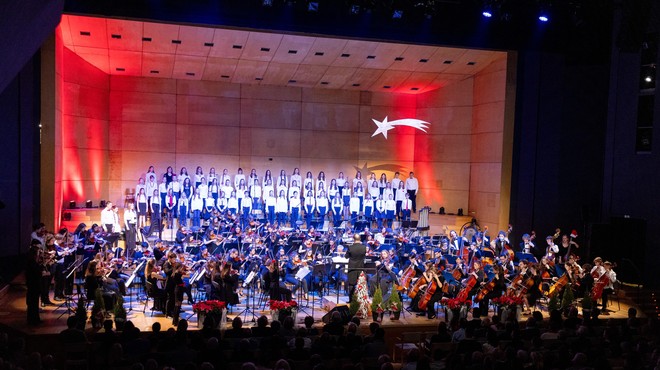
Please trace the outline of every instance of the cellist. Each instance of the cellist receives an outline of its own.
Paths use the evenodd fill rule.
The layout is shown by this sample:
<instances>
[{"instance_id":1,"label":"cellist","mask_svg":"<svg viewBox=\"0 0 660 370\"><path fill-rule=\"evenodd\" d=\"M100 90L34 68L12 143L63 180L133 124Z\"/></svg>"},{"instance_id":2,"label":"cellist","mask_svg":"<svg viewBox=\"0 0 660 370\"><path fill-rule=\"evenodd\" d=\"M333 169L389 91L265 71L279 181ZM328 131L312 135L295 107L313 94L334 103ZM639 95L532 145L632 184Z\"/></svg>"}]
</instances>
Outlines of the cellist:
<instances>
[{"instance_id":1,"label":"cellist","mask_svg":"<svg viewBox=\"0 0 660 370\"><path fill-rule=\"evenodd\" d=\"M614 284L617 280L615 271L611 268L613 267L612 262L606 261L603 264L605 271L604 275L608 277L608 281L603 290L602 295L602 313L605 315L609 315L609 311L607 308L609 295L614 293Z\"/></svg>"},{"instance_id":2,"label":"cellist","mask_svg":"<svg viewBox=\"0 0 660 370\"><path fill-rule=\"evenodd\" d=\"M429 282L426 287L426 294L424 294L420 300L419 308L422 309L422 305L425 306L428 319L432 319L436 318L435 303L439 301L442 297L442 289L444 281L444 277L440 275L434 265L431 264L427 270L422 273L428 282ZM420 312L417 316L423 316L425 312ZM433 292L431 294L430 288Z\"/></svg>"},{"instance_id":3,"label":"cellist","mask_svg":"<svg viewBox=\"0 0 660 370\"><path fill-rule=\"evenodd\" d=\"M494 275L492 279L488 284L490 285L488 293L479 301L479 308L473 310L473 317L488 316L488 306L490 300L501 296L506 289L506 286L503 268L498 265L494 265L493 268Z\"/></svg>"}]
</instances>

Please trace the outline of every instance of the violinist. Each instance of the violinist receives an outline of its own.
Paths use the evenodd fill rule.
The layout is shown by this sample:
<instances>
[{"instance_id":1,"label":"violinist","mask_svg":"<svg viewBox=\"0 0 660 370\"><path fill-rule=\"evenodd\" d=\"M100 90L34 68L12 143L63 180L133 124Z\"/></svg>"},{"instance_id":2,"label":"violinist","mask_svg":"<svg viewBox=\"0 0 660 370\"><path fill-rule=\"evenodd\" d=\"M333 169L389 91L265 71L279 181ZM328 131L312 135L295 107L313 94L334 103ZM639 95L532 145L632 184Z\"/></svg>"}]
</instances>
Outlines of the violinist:
<instances>
[{"instance_id":1,"label":"violinist","mask_svg":"<svg viewBox=\"0 0 660 370\"><path fill-rule=\"evenodd\" d=\"M583 274L583 270L581 266L576 262L574 256L569 256L568 260L565 264L566 273L567 273L571 281L575 287L578 287Z\"/></svg>"},{"instance_id":2,"label":"violinist","mask_svg":"<svg viewBox=\"0 0 660 370\"><path fill-rule=\"evenodd\" d=\"M423 274L425 278L429 283L427 284L426 289L427 289L433 285L435 286L435 290L429 299L426 306L427 312L426 312L428 319L432 319L436 318L435 303L441 300L443 293L442 289L444 282L444 278L438 271L432 263L429 267ZM425 314L422 312L417 314L419 316Z\"/></svg>"},{"instance_id":3,"label":"violinist","mask_svg":"<svg viewBox=\"0 0 660 370\"><path fill-rule=\"evenodd\" d=\"M463 259L459 257L458 256L455 260L455 265L452 271L452 274L456 280L460 281L461 280L468 275L468 268L464 263Z\"/></svg>"},{"instance_id":4,"label":"violinist","mask_svg":"<svg viewBox=\"0 0 660 370\"><path fill-rule=\"evenodd\" d=\"M176 253L170 251L167 256L167 260L163 265L162 270L165 275L166 280L165 289L167 295L166 312L166 316L174 317L174 313L175 309L178 311L178 308L176 308L176 304L175 289L176 286L174 274L175 269L178 263ZM183 298L181 295L181 302ZM178 312L176 314L178 318Z\"/></svg>"},{"instance_id":5,"label":"violinist","mask_svg":"<svg viewBox=\"0 0 660 370\"><path fill-rule=\"evenodd\" d=\"M434 264L439 271L443 271L446 269L447 265L447 261L443 255L440 248L437 248L433 250L433 258L429 260Z\"/></svg>"},{"instance_id":6,"label":"violinist","mask_svg":"<svg viewBox=\"0 0 660 370\"><path fill-rule=\"evenodd\" d=\"M146 265L144 274L147 282L151 284L154 297L154 305L153 309L166 313L166 304L167 294L163 286L165 280L165 276L157 265L155 259L151 258Z\"/></svg>"},{"instance_id":7,"label":"violinist","mask_svg":"<svg viewBox=\"0 0 660 370\"><path fill-rule=\"evenodd\" d=\"M266 290L269 294L271 300L278 300L291 301L292 297L292 292L280 280L281 273L277 261L273 260L268 260L266 263L266 271L263 275L264 285Z\"/></svg>"},{"instance_id":8,"label":"violinist","mask_svg":"<svg viewBox=\"0 0 660 370\"><path fill-rule=\"evenodd\" d=\"M528 309L522 313L525 315L531 314L531 309L535 304L538 298L542 296L539 286L542 280L538 268L537 264L530 264L528 270L529 270L526 278L527 280L524 284L523 290L524 294L524 303Z\"/></svg>"},{"instance_id":9,"label":"violinist","mask_svg":"<svg viewBox=\"0 0 660 370\"><path fill-rule=\"evenodd\" d=\"M243 260L240 255L238 250L234 248L233 248L229 251L228 255L227 264L229 264L232 270L236 271L236 272L240 270L242 263L243 265Z\"/></svg>"},{"instance_id":10,"label":"violinist","mask_svg":"<svg viewBox=\"0 0 660 370\"><path fill-rule=\"evenodd\" d=\"M388 250L382 250L380 253L380 260L376 261L376 273L369 278L370 294L372 297L375 292L377 287L380 287L383 295L387 295L393 283L397 281L398 270L394 265L391 254Z\"/></svg>"},{"instance_id":11,"label":"violinist","mask_svg":"<svg viewBox=\"0 0 660 370\"><path fill-rule=\"evenodd\" d=\"M594 284L595 280L594 275L587 273L583 273L577 291L577 296L580 297L591 294ZM582 266L582 270L586 272L592 270L592 265L587 263Z\"/></svg>"},{"instance_id":12,"label":"violinist","mask_svg":"<svg viewBox=\"0 0 660 370\"><path fill-rule=\"evenodd\" d=\"M491 281L482 286L491 289L485 295L479 302L479 307L477 312L472 311L474 317L484 316L488 316L488 306L490 300L501 296L506 289L506 285L503 268L498 265L494 265L493 268L494 275Z\"/></svg>"},{"instance_id":13,"label":"violinist","mask_svg":"<svg viewBox=\"0 0 660 370\"><path fill-rule=\"evenodd\" d=\"M462 255L462 252L464 247L468 240L463 237L459 237L456 231L451 229L450 234L450 249L454 255L459 254L457 255Z\"/></svg>"},{"instance_id":14,"label":"violinist","mask_svg":"<svg viewBox=\"0 0 660 370\"><path fill-rule=\"evenodd\" d=\"M292 292L295 295L298 289L302 286L303 292L303 299L308 300L308 283L306 279L298 280L296 277L296 275L304 263L300 258L300 256L296 253L292 253L290 256L288 261L285 266L285 281L293 285Z\"/></svg>"},{"instance_id":15,"label":"violinist","mask_svg":"<svg viewBox=\"0 0 660 370\"><path fill-rule=\"evenodd\" d=\"M175 327L179 322L179 317L183 300L183 295L186 288L183 279L187 273L187 269L186 265L176 260L177 256L173 253L169 253L174 255L174 260L171 265L172 267L171 273L167 280L169 285L173 285L173 293L171 298L168 293L168 306L170 306L170 299L173 299L173 306L171 311L172 323Z\"/></svg>"},{"instance_id":16,"label":"violinist","mask_svg":"<svg viewBox=\"0 0 660 370\"><path fill-rule=\"evenodd\" d=\"M506 278L510 278L514 276L516 273L516 268L513 261L511 261L508 257L508 255L501 255L498 260L498 264L501 268L503 273Z\"/></svg>"},{"instance_id":17,"label":"violinist","mask_svg":"<svg viewBox=\"0 0 660 370\"><path fill-rule=\"evenodd\" d=\"M610 261L606 261L602 264L605 270L604 275L608 277L607 283L604 288L602 294L602 313L605 315L609 315L609 310L607 309L608 303L608 299L610 294L614 293L614 285L617 281L616 272L612 269L613 265Z\"/></svg>"},{"instance_id":18,"label":"violinist","mask_svg":"<svg viewBox=\"0 0 660 370\"><path fill-rule=\"evenodd\" d=\"M541 290L545 292L549 289L551 282L555 281L557 280L555 267L549 264L547 258L542 257L540 262L538 266L539 270L542 280Z\"/></svg>"},{"instance_id":19,"label":"violinist","mask_svg":"<svg viewBox=\"0 0 660 370\"><path fill-rule=\"evenodd\" d=\"M219 289L215 292L219 300L224 301L229 305L235 305L239 303L239 297L237 291L239 284L238 275L232 272L231 264L227 263L221 267L219 272L214 275L214 281L218 284L215 286Z\"/></svg>"},{"instance_id":20,"label":"violinist","mask_svg":"<svg viewBox=\"0 0 660 370\"><path fill-rule=\"evenodd\" d=\"M332 264L330 274L330 278L332 282L336 284L337 288L343 283L346 284L347 280L347 277L345 265L339 264ZM346 252L343 245L339 244L341 245L337 245L336 250L332 252L332 247L331 245L332 257L346 258Z\"/></svg>"}]
</instances>

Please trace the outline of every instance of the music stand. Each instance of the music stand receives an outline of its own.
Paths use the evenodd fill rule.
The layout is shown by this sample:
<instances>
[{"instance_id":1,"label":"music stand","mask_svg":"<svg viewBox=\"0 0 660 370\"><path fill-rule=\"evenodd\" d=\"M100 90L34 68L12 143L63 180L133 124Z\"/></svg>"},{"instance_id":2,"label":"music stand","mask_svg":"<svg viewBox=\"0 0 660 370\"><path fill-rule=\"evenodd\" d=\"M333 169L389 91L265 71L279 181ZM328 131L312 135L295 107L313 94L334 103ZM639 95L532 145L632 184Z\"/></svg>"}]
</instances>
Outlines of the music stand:
<instances>
[{"instance_id":1,"label":"music stand","mask_svg":"<svg viewBox=\"0 0 660 370\"><path fill-rule=\"evenodd\" d=\"M256 314L250 306L250 299L252 296L252 307L255 307L255 302L254 286L256 285L258 274L258 265L254 265L253 269L248 276L253 276L251 281L244 281L243 287L247 287L246 308L242 311L241 311L235 316L240 317L242 314L244 317L242 322L247 322L248 312L252 317L252 322L256 322L257 316Z\"/></svg>"},{"instance_id":2,"label":"music stand","mask_svg":"<svg viewBox=\"0 0 660 370\"><path fill-rule=\"evenodd\" d=\"M528 262L534 263L538 263L538 261L536 257L532 254L530 253L516 252L515 254L515 258L519 261L524 260Z\"/></svg>"},{"instance_id":3,"label":"music stand","mask_svg":"<svg viewBox=\"0 0 660 370\"><path fill-rule=\"evenodd\" d=\"M74 260L65 270L65 272L68 271L64 279L65 281L69 279L75 272L87 259L87 258L79 260ZM63 315L68 313L70 315L75 313L71 306L73 302L72 295L65 295L65 300L56 310L61 308L66 307L66 309L58 318L59 320Z\"/></svg>"},{"instance_id":4,"label":"music stand","mask_svg":"<svg viewBox=\"0 0 660 370\"><path fill-rule=\"evenodd\" d=\"M141 262L140 263L136 268L131 275L127 280L125 284L126 288L129 289L140 270L145 266L146 262L146 260ZM129 310L127 311L131 312L132 310L132 296L133 295L129 294Z\"/></svg>"}]
</instances>

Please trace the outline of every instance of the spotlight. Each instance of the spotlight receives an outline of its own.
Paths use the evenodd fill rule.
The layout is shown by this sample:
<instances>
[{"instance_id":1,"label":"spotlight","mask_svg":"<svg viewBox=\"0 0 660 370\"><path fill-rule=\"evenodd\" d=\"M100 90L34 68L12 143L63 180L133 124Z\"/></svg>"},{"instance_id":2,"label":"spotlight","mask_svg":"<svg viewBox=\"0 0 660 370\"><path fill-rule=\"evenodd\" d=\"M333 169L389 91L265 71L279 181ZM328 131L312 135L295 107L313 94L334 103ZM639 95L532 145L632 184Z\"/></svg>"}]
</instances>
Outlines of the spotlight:
<instances>
[{"instance_id":1,"label":"spotlight","mask_svg":"<svg viewBox=\"0 0 660 370\"><path fill-rule=\"evenodd\" d=\"M309 2L308 5L308 12L312 12L314 13L318 12L319 8L319 3L317 2Z\"/></svg>"},{"instance_id":2,"label":"spotlight","mask_svg":"<svg viewBox=\"0 0 660 370\"><path fill-rule=\"evenodd\" d=\"M394 10L392 15L392 19L401 19L403 16L403 10Z\"/></svg>"},{"instance_id":3,"label":"spotlight","mask_svg":"<svg viewBox=\"0 0 660 370\"><path fill-rule=\"evenodd\" d=\"M492 17L492 13L488 10L484 10L482 13L483 16L487 18L491 18Z\"/></svg>"},{"instance_id":4,"label":"spotlight","mask_svg":"<svg viewBox=\"0 0 660 370\"><path fill-rule=\"evenodd\" d=\"M444 215L445 213L445 209L444 207L440 207L439 209L439 213L440 215Z\"/></svg>"},{"instance_id":5,"label":"spotlight","mask_svg":"<svg viewBox=\"0 0 660 370\"><path fill-rule=\"evenodd\" d=\"M105 200L101 200L99 205L101 209L102 208L105 208L107 203L106 202Z\"/></svg>"},{"instance_id":6,"label":"spotlight","mask_svg":"<svg viewBox=\"0 0 660 370\"><path fill-rule=\"evenodd\" d=\"M72 217L72 216L71 212L65 212L63 215L63 221L71 221Z\"/></svg>"},{"instance_id":7,"label":"spotlight","mask_svg":"<svg viewBox=\"0 0 660 370\"><path fill-rule=\"evenodd\" d=\"M457 214L458 216L462 216L464 215L463 210L462 208L459 208Z\"/></svg>"},{"instance_id":8,"label":"spotlight","mask_svg":"<svg viewBox=\"0 0 660 370\"><path fill-rule=\"evenodd\" d=\"M543 22L547 22L549 21L549 17L544 13L541 13L538 18L539 20L539 21Z\"/></svg>"},{"instance_id":9,"label":"spotlight","mask_svg":"<svg viewBox=\"0 0 660 370\"><path fill-rule=\"evenodd\" d=\"M646 80L644 81L648 83L652 82L652 80L651 76L646 76L644 80Z\"/></svg>"},{"instance_id":10,"label":"spotlight","mask_svg":"<svg viewBox=\"0 0 660 370\"><path fill-rule=\"evenodd\" d=\"M72 199L69 203L69 209L75 209L76 207L76 202L73 200Z\"/></svg>"},{"instance_id":11,"label":"spotlight","mask_svg":"<svg viewBox=\"0 0 660 370\"><path fill-rule=\"evenodd\" d=\"M350 14L355 15L359 15L360 11L360 6L358 5L351 5L350 10Z\"/></svg>"},{"instance_id":12,"label":"spotlight","mask_svg":"<svg viewBox=\"0 0 660 370\"><path fill-rule=\"evenodd\" d=\"M86 208L92 208L93 206L93 204L91 200L87 200L85 204Z\"/></svg>"},{"instance_id":13,"label":"spotlight","mask_svg":"<svg viewBox=\"0 0 660 370\"><path fill-rule=\"evenodd\" d=\"M273 0L263 0L262 2L262 6L267 7L272 7L273 5Z\"/></svg>"}]
</instances>

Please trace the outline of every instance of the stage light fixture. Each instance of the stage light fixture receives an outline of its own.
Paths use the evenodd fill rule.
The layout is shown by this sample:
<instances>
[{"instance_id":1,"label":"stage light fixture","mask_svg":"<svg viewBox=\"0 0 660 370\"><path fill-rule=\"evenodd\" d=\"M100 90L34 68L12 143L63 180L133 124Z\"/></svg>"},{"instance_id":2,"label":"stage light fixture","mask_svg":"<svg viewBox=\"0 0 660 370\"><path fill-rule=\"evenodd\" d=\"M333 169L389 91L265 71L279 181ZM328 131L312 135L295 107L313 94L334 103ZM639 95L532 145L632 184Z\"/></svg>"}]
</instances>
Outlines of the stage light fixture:
<instances>
[{"instance_id":1,"label":"stage light fixture","mask_svg":"<svg viewBox=\"0 0 660 370\"><path fill-rule=\"evenodd\" d=\"M307 8L308 12L313 13L314 13L318 12L319 8L319 3L314 1L310 1Z\"/></svg>"},{"instance_id":2,"label":"stage light fixture","mask_svg":"<svg viewBox=\"0 0 660 370\"><path fill-rule=\"evenodd\" d=\"M489 6L485 6L482 12L482 16L486 18L491 18L493 15L492 8Z\"/></svg>"},{"instance_id":3,"label":"stage light fixture","mask_svg":"<svg viewBox=\"0 0 660 370\"><path fill-rule=\"evenodd\" d=\"M71 200L69 203L69 209L74 209L76 208L76 204L75 200Z\"/></svg>"},{"instance_id":4,"label":"stage light fixture","mask_svg":"<svg viewBox=\"0 0 660 370\"><path fill-rule=\"evenodd\" d=\"M91 200L87 200L85 204L86 208L93 208L93 204Z\"/></svg>"},{"instance_id":5,"label":"stage light fixture","mask_svg":"<svg viewBox=\"0 0 660 370\"><path fill-rule=\"evenodd\" d=\"M463 210L462 208L459 208L457 214L458 216L462 216L464 215Z\"/></svg>"},{"instance_id":6,"label":"stage light fixture","mask_svg":"<svg viewBox=\"0 0 660 370\"><path fill-rule=\"evenodd\" d=\"M100 208L105 208L107 204L105 200L101 200L100 203Z\"/></svg>"},{"instance_id":7,"label":"stage light fixture","mask_svg":"<svg viewBox=\"0 0 660 370\"><path fill-rule=\"evenodd\" d=\"M401 19L403 16L403 10L394 9L392 16L392 19Z\"/></svg>"},{"instance_id":8,"label":"stage light fixture","mask_svg":"<svg viewBox=\"0 0 660 370\"><path fill-rule=\"evenodd\" d=\"M351 5L350 10L350 14L355 15L359 15L361 10L359 5L357 5L353 4L355 5Z\"/></svg>"},{"instance_id":9,"label":"stage light fixture","mask_svg":"<svg viewBox=\"0 0 660 370\"><path fill-rule=\"evenodd\" d=\"M441 215L445 215L445 209L444 207L440 207L439 210L439 214Z\"/></svg>"},{"instance_id":10,"label":"stage light fixture","mask_svg":"<svg viewBox=\"0 0 660 370\"><path fill-rule=\"evenodd\" d=\"M649 83L652 82L652 77L650 76L646 76L645 78L645 82Z\"/></svg>"},{"instance_id":11,"label":"stage light fixture","mask_svg":"<svg viewBox=\"0 0 660 370\"><path fill-rule=\"evenodd\" d=\"M538 18L541 22L547 22L549 21L549 17L544 13L541 13Z\"/></svg>"},{"instance_id":12,"label":"stage light fixture","mask_svg":"<svg viewBox=\"0 0 660 370\"><path fill-rule=\"evenodd\" d=\"M273 0L263 0L262 2L262 6L267 7L272 7L273 5Z\"/></svg>"}]
</instances>

